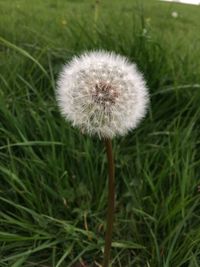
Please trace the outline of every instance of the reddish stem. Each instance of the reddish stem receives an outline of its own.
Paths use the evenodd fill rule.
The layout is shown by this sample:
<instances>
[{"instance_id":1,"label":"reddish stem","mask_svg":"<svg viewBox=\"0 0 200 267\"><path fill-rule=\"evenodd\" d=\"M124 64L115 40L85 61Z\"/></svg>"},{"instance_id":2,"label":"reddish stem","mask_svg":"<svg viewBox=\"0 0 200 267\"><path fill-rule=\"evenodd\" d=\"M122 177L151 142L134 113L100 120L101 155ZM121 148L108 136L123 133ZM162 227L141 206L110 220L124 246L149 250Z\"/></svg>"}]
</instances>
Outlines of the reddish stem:
<instances>
[{"instance_id":1,"label":"reddish stem","mask_svg":"<svg viewBox=\"0 0 200 267\"><path fill-rule=\"evenodd\" d=\"M106 139L105 142L106 151L108 162L108 172L109 176L108 185L108 199L107 218L107 226L105 238L105 247L104 252L103 267L108 267L109 265L110 253L111 249L112 237L113 226L114 218L115 198L115 181L114 166L114 162L112 150L112 143L110 139Z\"/></svg>"}]
</instances>

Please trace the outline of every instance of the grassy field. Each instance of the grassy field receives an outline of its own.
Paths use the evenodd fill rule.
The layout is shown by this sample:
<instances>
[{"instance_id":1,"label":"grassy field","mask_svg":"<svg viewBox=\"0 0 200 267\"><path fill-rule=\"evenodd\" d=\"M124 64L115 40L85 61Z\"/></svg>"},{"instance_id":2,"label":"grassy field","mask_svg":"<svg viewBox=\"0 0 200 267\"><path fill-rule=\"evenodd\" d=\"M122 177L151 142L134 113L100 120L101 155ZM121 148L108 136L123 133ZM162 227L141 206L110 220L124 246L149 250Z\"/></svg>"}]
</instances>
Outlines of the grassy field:
<instances>
[{"instance_id":1,"label":"grassy field","mask_svg":"<svg viewBox=\"0 0 200 267\"><path fill-rule=\"evenodd\" d=\"M200 96L200 7L154 1L103 0L98 2L92 1L36 0L32 1L20 0L0 0L0 162L0 267L69 267L78 260L101 262L104 242L107 187L107 167L104 147L101 141L84 136L61 118L56 104L54 92L56 80L63 63L82 51L96 49L112 50L126 56L138 64L139 69L143 72L151 92L151 106L147 116L140 126L126 137L114 139L114 147L116 166L116 218L114 228L112 256L112 267L200 267L200 259ZM177 12L178 17L174 18L171 12Z\"/></svg>"}]
</instances>

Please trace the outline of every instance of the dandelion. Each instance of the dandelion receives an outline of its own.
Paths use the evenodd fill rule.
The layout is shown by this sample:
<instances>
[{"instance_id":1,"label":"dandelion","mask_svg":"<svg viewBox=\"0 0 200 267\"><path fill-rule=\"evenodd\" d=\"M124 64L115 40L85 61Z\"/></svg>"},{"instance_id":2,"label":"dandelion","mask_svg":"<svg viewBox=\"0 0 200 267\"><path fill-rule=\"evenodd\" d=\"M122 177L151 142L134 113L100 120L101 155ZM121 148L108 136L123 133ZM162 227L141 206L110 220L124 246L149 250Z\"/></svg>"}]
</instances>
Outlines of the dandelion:
<instances>
[{"instance_id":1,"label":"dandelion","mask_svg":"<svg viewBox=\"0 0 200 267\"><path fill-rule=\"evenodd\" d=\"M114 136L126 134L129 130L134 129L145 115L148 102L148 94L144 79L137 69L135 64L131 63L124 57L112 53L100 51L96 52L85 53L79 57L75 57L72 61L65 65L61 73L58 81L57 96L58 104L64 117L71 122L75 126L79 127L82 131L91 135L97 135L101 138L113 138Z\"/></svg>"},{"instance_id":2,"label":"dandelion","mask_svg":"<svg viewBox=\"0 0 200 267\"><path fill-rule=\"evenodd\" d=\"M107 153L109 174L108 187L107 229L106 229L103 267L108 267L109 262L114 215L114 209L115 191L114 186L115 182L114 167L114 163L111 139L116 136L124 135L132 129L136 128L140 121L145 116L149 100L147 88L143 76L138 70L135 64L129 62L127 58L116 54L112 52L96 51L98 52L89 52L74 58L64 66L59 77L56 92L57 101L62 114L66 120L71 122L73 126L80 128L82 132L86 133L93 136L97 136L105 141L106 153Z\"/></svg>"},{"instance_id":3,"label":"dandelion","mask_svg":"<svg viewBox=\"0 0 200 267\"><path fill-rule=\"evenodd\" d=\"M177 18L178 17L178 13L175 11L174 10L171 14L171 15L173 18Z\"/></svg>"}]
</instances>

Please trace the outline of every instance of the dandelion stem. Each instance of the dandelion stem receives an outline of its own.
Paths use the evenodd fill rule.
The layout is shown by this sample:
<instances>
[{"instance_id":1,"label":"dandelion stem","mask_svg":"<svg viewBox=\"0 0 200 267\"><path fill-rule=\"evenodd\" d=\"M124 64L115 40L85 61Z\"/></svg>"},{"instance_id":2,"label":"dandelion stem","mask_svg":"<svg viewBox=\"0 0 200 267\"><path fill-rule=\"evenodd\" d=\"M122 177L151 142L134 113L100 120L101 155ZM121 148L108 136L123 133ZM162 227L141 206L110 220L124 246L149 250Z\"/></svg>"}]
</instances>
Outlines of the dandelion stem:
<instances>
[{"instance_id":1,"label":"dandelion stem","mask_svg":"<svg viewBox=\"0 0 200 267\"><path fill-rule=\"evenodd\" d=\"M110 139L105 139L105 144L108 162L108 172L109 176L108 185L108 199L107 218L107 226L105 238L105 247L104 252L103 267L108 267L109 265L110 254L112 239L112 235L114 218L115 198L115 183L114 166L114 162L112 150L112 143Z\"/></svg>"}]
</instances>

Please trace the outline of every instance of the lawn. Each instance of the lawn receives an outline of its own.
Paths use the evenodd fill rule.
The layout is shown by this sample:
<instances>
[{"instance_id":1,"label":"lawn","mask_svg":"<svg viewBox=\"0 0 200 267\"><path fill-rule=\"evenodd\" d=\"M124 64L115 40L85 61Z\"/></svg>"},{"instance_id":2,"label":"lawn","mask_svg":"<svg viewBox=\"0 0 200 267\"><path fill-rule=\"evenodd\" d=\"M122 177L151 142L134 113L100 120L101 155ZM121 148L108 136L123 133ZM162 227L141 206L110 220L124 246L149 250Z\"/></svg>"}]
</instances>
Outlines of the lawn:
<instances>
[{"instance_id":1,"label":"lawn","mask_svg":"<svg viewBox=\"0 0 200 267\"><path fill-rule=\"evenodd\" d=\"M151 96L151 103L148 114L138 128L122 138L116 138L113 142L116 166L116 213L112 249L112 267L200 267L200 259L200 115L200 7L188 5L166 3L157 1L133 0L72 1L56 0L0 0L0 182L0 267L69 267L79 260L101 263L103 254L107 200L107 165L104 146L100 140L83 135L62 118L56 104L55 97L56 80L62 65L76 55L86 50L103 49L120 53L136 63L147 81Z\"/></svg>"}]
</instances>

